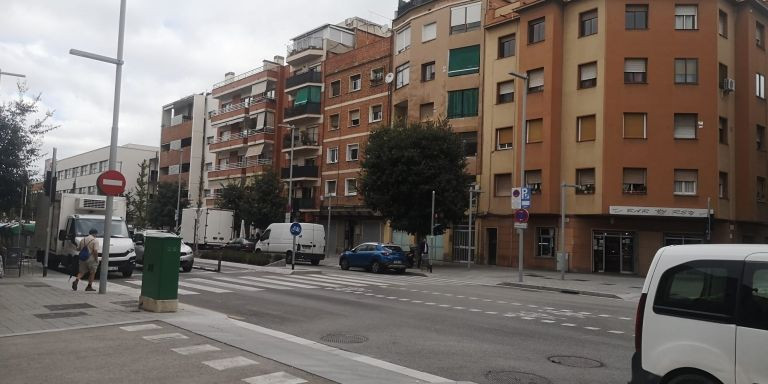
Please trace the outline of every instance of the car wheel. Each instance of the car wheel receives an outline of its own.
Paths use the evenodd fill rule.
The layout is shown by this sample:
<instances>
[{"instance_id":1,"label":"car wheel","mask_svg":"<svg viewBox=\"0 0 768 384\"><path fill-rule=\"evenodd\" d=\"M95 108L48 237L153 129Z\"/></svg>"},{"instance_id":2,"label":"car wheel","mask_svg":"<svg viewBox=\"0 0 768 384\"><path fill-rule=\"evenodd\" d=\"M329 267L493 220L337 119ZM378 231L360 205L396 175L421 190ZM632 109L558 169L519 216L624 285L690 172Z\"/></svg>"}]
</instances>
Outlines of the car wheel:
<instances>
[{"instance_id":1,"label":"car wheel","mask_svg":"<svg viewBox=\"0 0 768 384\"><path fill-rule=\"evenodd\" d=\"M311 265L316 266L318 266L320 262L320 260L318 259L313 259L310 261Z\"/></svg>"},{"instance_id":2,"label":"car wheel","mask_svg":"<svg viewBox=\"0 0 768 384\"><path fill-rule=\"evenodd\" d=\"M719 384L719 381L714 380L708 376L702 374L694 373L685 373L674 377L665 383L670 384Z\"/></svg>"},{"instance_id":3,"label":"car wheel","mask_svg":"<svg viewBox=\"0 0 768 384\"><path fill-rule=\"evenodd\" d=\"M381 265L378 261L374 261L371 265L370 269L372 273L378 274L383 272L382 269Z\"/></svg>"},{"instance_id":4,"label":"car wheel","mask_svg":"<svg viewBox=\"0 0 768 384\"><path fill-rule=\"evenodd\" d=\"M122 270L122 275L124 278L128 278L132 276L133 272L133 268L131 268L131 269L123 271Z\"/></svg>"},{"instance_id":5,"label":"car wheel","mask_svg":"<svg viewBox=\"0 0 768 384\"><path fill-rule=\"evenodd\" d=\"M340 268L343 270L349 270L350 267L349 264L348 260L346 258L342 258L340 261Z\"/></svg>"}]
</instances>

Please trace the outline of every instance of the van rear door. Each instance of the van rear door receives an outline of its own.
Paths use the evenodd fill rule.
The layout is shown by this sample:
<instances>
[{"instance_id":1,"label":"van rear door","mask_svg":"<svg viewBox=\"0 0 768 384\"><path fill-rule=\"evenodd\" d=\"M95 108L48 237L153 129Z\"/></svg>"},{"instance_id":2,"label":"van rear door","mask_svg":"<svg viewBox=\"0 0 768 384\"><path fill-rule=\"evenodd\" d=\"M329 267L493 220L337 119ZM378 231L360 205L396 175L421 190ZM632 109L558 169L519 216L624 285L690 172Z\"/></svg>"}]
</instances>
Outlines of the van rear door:
<instances>
[{"instance_id":1,"label":"van rear door","mask_svg":"<svg viewBox=\"0 0 768 384\"><path fill-rule=\"evenodd\" d=\"M768 254L754 254L747 257L743 278L738 323L736 337L736 383L741 384L768 383L768 366L765 362L768 355Z\"/></svg>"}]
</instances>

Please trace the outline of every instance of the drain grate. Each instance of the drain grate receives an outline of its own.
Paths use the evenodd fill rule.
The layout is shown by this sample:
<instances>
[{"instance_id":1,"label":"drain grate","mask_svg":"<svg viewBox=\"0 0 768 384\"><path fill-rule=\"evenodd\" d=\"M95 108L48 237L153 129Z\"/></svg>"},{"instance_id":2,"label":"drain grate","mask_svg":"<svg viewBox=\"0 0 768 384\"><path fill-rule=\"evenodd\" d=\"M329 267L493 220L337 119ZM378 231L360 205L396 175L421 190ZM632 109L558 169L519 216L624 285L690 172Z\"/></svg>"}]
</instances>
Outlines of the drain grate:
<instances>
[{"instance_id":1,"label":"drain grate","mask_svg":"<svg viewBox=\"0 0 768 384\"><path fill-rule=\"evenodd\" d=\"M76 303L72 304L66 304L50 305L46 305L42 306L51 311L58 311L71 310L82 309L95 308L94 306L87 303Z\"/></svg>"},{"instance_id":2,"label":"drain grate","mask_svg":"<svg viewBox=\"0 0 768 384\"><path fill-rule=\"evenodd\" d=\"M369 340L367 337L361 335L345 334L328 334L320 338L321 340L332 343L341 344L350 344L363 343Z\"/></svg>"},{"instance_id":3,"label":"drain grate","mask_svg":"<svg viewBox=\"0 0 768 384\"><path fill-rule=\"evenodd\" d=\"M604 366L602 362L592 359L583 357L575 356L552 356L547 359L553 363L565 366L577 368L598 368Z\"/></svg>"},{"instance_id":4,"label":"drain grate","mask_svg":"<svg viewBox=\"0 0 768 384\"><path fill-rule=\"evenodd\" d=\"M40 319L48 319L69 318L74 317L87 316L88 314L84 312L52 312L54 313L35 314L34 316Z\"/></svg>"},{"instance_id":5,"label":"drain grate","mask_svg":"<svg viewBox=\"0 0 768 384\"><path fill-rule=\"evenodd\" d=\"M485 374L485 378L493 384L551 384L551 381L541 376L524 372L512 371L490 371Z\"/></svg>"}]
</instances>

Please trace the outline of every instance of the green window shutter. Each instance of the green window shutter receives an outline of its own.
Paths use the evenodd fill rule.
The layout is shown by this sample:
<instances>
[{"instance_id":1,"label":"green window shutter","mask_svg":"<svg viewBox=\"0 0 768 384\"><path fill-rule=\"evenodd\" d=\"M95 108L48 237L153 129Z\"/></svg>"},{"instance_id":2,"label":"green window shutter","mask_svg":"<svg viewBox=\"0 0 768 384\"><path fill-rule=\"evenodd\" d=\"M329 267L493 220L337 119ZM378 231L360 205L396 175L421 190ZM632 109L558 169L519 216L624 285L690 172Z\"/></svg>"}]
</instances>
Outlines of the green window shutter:
<instances>
[{"instance_id":1,"label":"green window shutter","mask_svg":"<svg viewBox=\"0 0 768 384\"><path fill-rule=\"evenodd\" d=\"M452 118L462 117L462 111L463 91L450 91L448 94L448 107L447 116L449 119Z\"/></svg>"},{"instance_id":2,"label":"green window shutter","mask_svg":"<svg viewBox=\"0 0 768 384\"><path fill-rule=\"evenodd\" d=\"M458 76L475 73L479 73L480 61L480 45L475 45L466 47L451 49L449 55L449 65L448 76Z\"/></svg>"},{"instance_id":3,"label":"green window shutter","mask_svg":"<svg viewBox=\"0 0 768 384\"><path fill-rule=\"evenodd\" d=\"M298 90L296 94L296 98L294 100L294 106L306 104L309 98L309 91L310 91L309 87L305 87Z\"/></svg>"},{"instance_id":4,"label":"green window shutter","mask_svg":"<svg viewBox=\"0 0 768 384\"><path fill-rule=\"evenodd\" d=\"M309 87L309 101L312 102L320 102L321 100L321 88L316 86L313 86Z\"/></svg>"},{"instance_id":5,"label":"green window shutter","mask_svg":"<svg viewBox=\"0 0 768 384\"><path fill-rule=\"evenodd\" d=\"M468 89L463 91L464 93L464 101L463 116L467 117L474 116L478 116L478 89Z\"/></svg>"}]
</instances>

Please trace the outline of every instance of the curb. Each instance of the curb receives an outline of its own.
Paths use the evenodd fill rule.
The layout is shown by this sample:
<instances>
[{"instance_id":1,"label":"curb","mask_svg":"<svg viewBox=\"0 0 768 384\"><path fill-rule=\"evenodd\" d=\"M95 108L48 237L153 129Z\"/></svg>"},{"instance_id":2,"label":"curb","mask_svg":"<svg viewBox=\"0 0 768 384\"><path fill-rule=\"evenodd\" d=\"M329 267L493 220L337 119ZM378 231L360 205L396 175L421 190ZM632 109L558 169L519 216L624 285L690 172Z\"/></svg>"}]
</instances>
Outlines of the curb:
<instances>
[{"instance_id":1,"label":"curb","mask_svg":"<svg viewBox=\"0 0 768 384\"><path fill-rule=\"evenodd\" d=\"M547 291L558 292L568 294L574 294L597 297L617 299L624 300L621 296L605 293L592 291L562 288L522 283L506 282L502 282L495 285L499 286L519 288L525 288L543 290Z\"/></svg>"}]
</instances>

